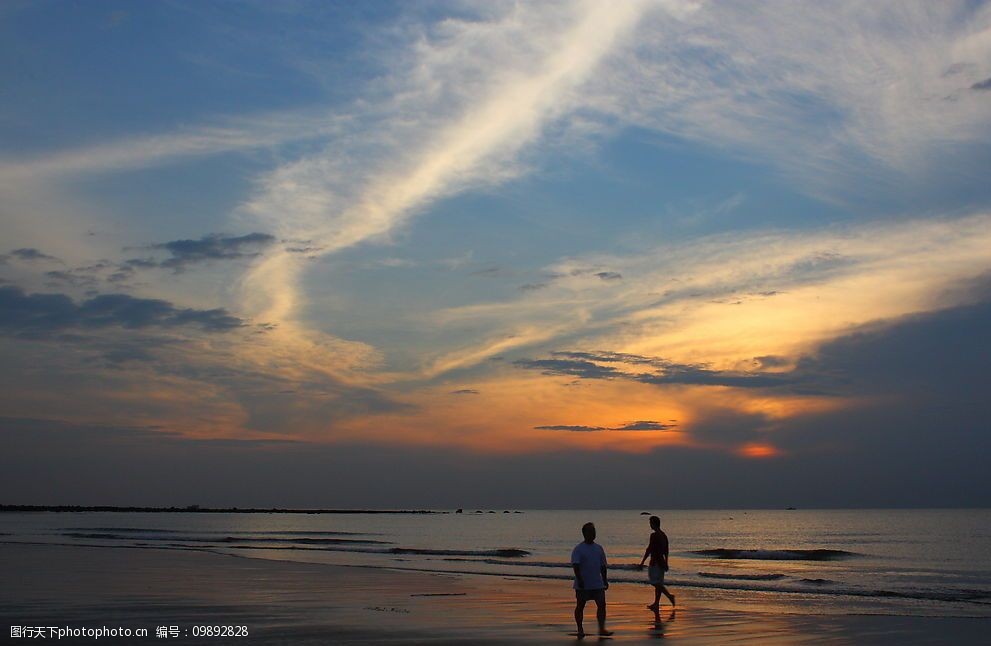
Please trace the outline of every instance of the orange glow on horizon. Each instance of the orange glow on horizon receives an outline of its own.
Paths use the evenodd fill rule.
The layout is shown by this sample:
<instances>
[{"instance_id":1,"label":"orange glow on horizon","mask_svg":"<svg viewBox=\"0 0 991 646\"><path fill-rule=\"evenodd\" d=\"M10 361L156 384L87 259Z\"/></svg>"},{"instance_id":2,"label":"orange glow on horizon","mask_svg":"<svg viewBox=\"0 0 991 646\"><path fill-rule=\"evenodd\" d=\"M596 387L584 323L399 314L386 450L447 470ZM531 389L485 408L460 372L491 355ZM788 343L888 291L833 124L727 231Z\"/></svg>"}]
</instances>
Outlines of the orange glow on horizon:
<instances>
[{"instance_id":1,"label":"orange glow on horizon","mask_svg":"<svg viewBox=\"0 0 991 646\"><path fill-rule=\"evenodd\" d=\"M745 457L759 459L777 457L783 454L781 450L771 444L763 443L749 443L744 445L737 450L738 454Z\"/></svg>"}]
</instances>

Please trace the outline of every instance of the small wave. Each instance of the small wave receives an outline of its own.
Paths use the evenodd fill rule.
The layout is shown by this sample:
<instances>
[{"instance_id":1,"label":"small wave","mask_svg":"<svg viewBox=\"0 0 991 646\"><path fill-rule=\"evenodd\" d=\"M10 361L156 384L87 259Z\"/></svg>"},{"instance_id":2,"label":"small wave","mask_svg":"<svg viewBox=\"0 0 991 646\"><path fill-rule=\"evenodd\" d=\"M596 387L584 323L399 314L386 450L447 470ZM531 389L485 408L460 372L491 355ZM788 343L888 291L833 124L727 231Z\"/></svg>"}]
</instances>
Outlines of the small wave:
<instances>
[{"instance_id":1,"label":"small wave","mask_svg":"<svg viewBox=\"0 0 991 646\"><path fill-rule=\"evenodd\" d=\"M830 585L836 582L827 579L819 578L813 578L815 579L807 578L802 578L799 582L806 583L816 585Z\"/></svg>"},{"instance_id":2,"label":"small wave","mask_svg":"<svg viewBox=\"0 0 991 646\"><path fill-rule=\"evenodd\" d=\"M492 565L504 565L547 568L557 568L562 569L566 568L571 569L571 565L564 562L552 562L530 561L521 562L501 559L487 558L444 558L443 561L450 562L461 562ZM609 569L615 569L613 565Z\"/></svg>"},{"instance_id":3,"label":"small wave","mask_svg":"<svg viewBox=\"0 0 991 646\"><path fill-rule=\"evenodd\" d=\"M878 590L870 591L867 596L908 599L945 601L950 602L965 602L981 604L991 604L991 591L985 590L954 590L901 590L897 591L887 590Z\"/></svg>"},{"instance_id":4,"label":"small wave","mask_svg":"<svg viewBox=\"0 0 991 646\"><path fill-rule=\"evenodd\" d=\"M524 561L524 562L494 558L444 558L443 561L452 562L461 562L494 565L521 566L528 567L566 569L570 572L573 566L568 562L564 561L556 562L534 561ZM642 571L646 572L646 568L640 567L634 564L610 564L608 567L609 571Z\"/></svg>"},{"instance_id":5,"label":"small wave","mask_svg":"<svg viewBox=\"0 0 991 646\"><path fill-rule=\"evenodd\" d=\"M701 572L697 574L702 577L707 578L730 580L757 581L768 581L779 580L786 577L784 574L771 573L769 574L730 574Z\"/></svg>"},{"instance_id":6,"label":"small wave","mask_svg":"<svg viewBox=\"0 0 991 646\"><path fill-rule=\"evenodd\" d=\"M361 545L362 541L355 541L349 544L338 544L314 546L299 545L292 541L287 545L258 545L249 539L248 544L234 543L226 543L219 545L215 540L212 546L230 549L259 550L269 550L322 551L379 554L405 554L425 556L494 556L514 558L519 558L529 555L528 551L514 548L510 549L484 550L473 551L459 550L429 549L396 547L392 548L381 548ZM177 547L195 547L184 542L197 542L184 539L183 543L172 542L176 539L171 538L162 545ZM479 559L462 559L466 561L485 562ZM507 561L515 565L520 562Z\"/></svg>"},{"instance_id":7,"label":"small wave","mask_svg":"<svg viewBox=\"0 0 991 646\"><path fill-rule=\"evenodd\" d=\"M397 554L406 554L444 556L489 556L507 558L519 558L527 556L531 554L529 551L516 548L508 548L489 550L454 550L432 549L408 548L396 547L389 550L390 553Z\"/></svg>"},{"instance_id":8,"label":"small wave","mask_svg":"<svg viewBox=\"0 0 991 646\"><path fill-rule=\"evenodd\" d=\"M75 538L118 540L167 541L179 541L217 544L222 543L287 543L310 544L390 544L389 542L369 539L321 538L288 538L266 537L230 536L138 536L109 533L92 533L64 532L63 536Z\"/></svg>"},{"instance_id":9,"label":"small wave","mask_svg":"<svg viewBox=\"0 0 991 646\"><path fill-rule=\"evenodd\" d=\"M776 550L754 549L750 550L718 548L713 549L693 551L692 554L722 559L761 560L793 560L820 561L839 560L859 556L859 554L842 550L820 549L788 549Z\"/></svg>"},{"instance_id":10,"label":"small wave","mask_svg":"<svg viewBox=\"0 0 991 646\"><path fill-rule=\"evenodd\" d=\"M194 529L180 530L157 528L117 527L62 527L57 530L74 532L85 531L123 533L174 534L214 534L217 532L205 531L198 531ZM367 533L341 531L291 530L249 531L242 531L228 530L224 534L268 536L343 536L376 535Z\"/></svg>"},{"instance_id":11,"label":"small wave","mask_svg":"<svg viewBox=\"0 0 991 646\"><path fill-rule=\"evenodd\" d=\"M180 533L180 530L149 528L121 527L63 527L58 530L63 531L77 532L81 531L104 532L111 532L118 533L122 532L131 533ZM188 533L188 530L183 530Z\"/></svg>"}]
</instances>

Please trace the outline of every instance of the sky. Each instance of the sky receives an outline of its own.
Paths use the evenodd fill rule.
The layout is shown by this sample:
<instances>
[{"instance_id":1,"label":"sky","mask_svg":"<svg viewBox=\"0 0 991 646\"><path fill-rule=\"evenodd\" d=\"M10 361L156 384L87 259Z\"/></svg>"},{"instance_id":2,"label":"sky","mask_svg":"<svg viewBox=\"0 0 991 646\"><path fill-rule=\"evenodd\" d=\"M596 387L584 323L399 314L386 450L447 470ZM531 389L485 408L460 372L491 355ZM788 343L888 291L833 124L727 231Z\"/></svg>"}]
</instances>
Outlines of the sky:
<instances>
[{"instance_id":1,"label":"sky","mask_svg":"<svg viewBox=\"0 0 991 646\"><path fill-rule=\"evenodd\" d=\"M974 507L991 505L991 404L987 396L991 329L991 2L710 2L657 0L538 2L92 2L13 1L0 5L0 489L6 504L70 504L466 508Z\"/></svg>"}]
</instances>

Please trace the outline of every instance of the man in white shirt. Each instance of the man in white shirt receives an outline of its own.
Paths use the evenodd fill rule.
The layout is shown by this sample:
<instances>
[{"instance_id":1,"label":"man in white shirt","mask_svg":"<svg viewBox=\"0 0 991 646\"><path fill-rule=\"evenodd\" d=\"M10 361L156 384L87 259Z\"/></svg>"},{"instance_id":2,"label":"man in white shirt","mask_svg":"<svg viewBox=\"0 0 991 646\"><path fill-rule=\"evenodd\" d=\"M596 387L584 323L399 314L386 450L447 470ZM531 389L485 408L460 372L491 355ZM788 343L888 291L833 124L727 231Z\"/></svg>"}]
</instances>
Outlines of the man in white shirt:
<instances>
[{"instance_id":1,"label":"man in white shirt","mask_svg":"<svg viewBox=\"0 0 991 646\"><path fill-rule=\"evenodd\" d=\"M583 613L586 603L590 600L594 600L597 607L597 617L600 635L608 636L613 633L605 629L606 611L605 591L609 586L607 578L607 563L604 549L595 542L596 532L594 524L590 522L581 527L584 541L576 546L572 552L571 561L575 574L574 586L576 597L575 619L577 626L577 635L579 639L585 636L583 628Z\"/></svg>"}]
</instances>

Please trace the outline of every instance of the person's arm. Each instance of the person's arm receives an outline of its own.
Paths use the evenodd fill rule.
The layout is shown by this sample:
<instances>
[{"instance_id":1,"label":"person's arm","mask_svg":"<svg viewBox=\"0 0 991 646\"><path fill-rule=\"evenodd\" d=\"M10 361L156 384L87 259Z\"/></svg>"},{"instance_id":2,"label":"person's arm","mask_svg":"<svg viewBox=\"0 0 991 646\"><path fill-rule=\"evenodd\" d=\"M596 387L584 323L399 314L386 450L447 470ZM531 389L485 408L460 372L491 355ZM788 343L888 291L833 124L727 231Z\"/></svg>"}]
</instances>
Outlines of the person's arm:
<instances>
[{"instance_id":1,"label":"person's arm","mask_svg":"<svg viewBox=\"0 0 991 646\"><path fill-rule=\"evenodd\" d=\"M653 532L650 536L644 555L639 565L640 568L642 568L645 562L655 551L655 535Z\"/></svg>"},{"instance_id":2,"label":"person's arm","mask_svg":"<svg viewBox=\"0 0 991 646\"><path fill-rule=\"evenodd\" d=\"M605 590L608 589L609 585L607 577L607 561L604 550L602 550L601 555L602 555L602 559L601 574Z\"/></svg>"},{"instance_id":3,"label":"person's arm","mask_svg":"<svg viewBox=\"0 0 991 646\"><path fill-rule=\"evenodd\" d=\"M669 552L669 542L665 536L662 543L663 566L664 572L669 570L668 562Z\"/></svg>"},{"instance_id":4,"label":"person's arm","mask_svg":"<svg viewBox=\"0 0 991 646\"><path fill-rule=\"evenodd\" d=\"M578 545L572 552L571 557L571 561L575 575L576 584L578 589L584 589L584 581L581 573L580 566L582 559L582 555Z\"/></svg>"}]
</instances>

